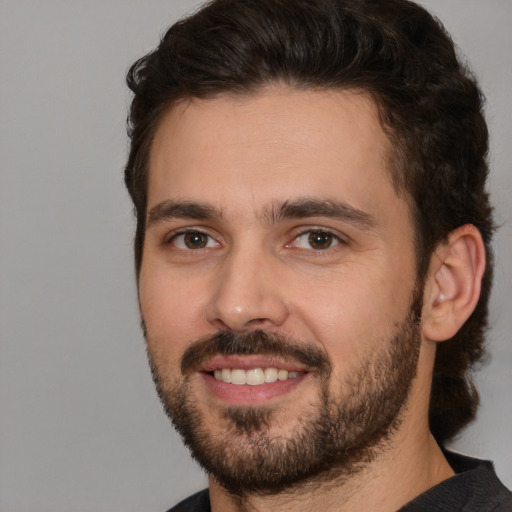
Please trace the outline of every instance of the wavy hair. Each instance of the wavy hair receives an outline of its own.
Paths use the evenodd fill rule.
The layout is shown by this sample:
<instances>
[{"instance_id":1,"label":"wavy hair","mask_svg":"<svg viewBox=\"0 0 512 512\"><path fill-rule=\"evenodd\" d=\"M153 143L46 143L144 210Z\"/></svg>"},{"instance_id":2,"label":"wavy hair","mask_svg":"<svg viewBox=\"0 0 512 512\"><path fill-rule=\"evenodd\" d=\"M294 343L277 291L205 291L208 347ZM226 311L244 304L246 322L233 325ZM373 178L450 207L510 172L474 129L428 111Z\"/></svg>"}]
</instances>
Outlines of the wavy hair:
<instances>
[{"instance_id":1,"label":"wavy hair","mask_svg":"<svg viewBox=\"0 0 512 512\"><path fill-rule=\"evenodd\" d=\"M429 415L432 434L442 444L454 436L476 416L478 395L471 378L473 369L484 353L484 336L487 324L487 306L492 280L492 256L490 244L493 230L492 210L486 190L488 133L483 113L483 97L474 77L457 53L453 42L439 21L415 3L405 0L213 0L189 17L177 22L165 33L156 49L133 64L127 75L127 83L134 95L129 113L128 129L131 145L125 172L125 182L134 204L136 231L134 244L137 275L142 261L147 199L148 157L154 134L163 113L177 100L185 98L210 98L223 93L251 95L270 83L280 82L296 88L357 89L370 94L378 106L381 123L392 143L391 178L397 191L408 198L415 228L418 277L424 280L432 252L456 228L467 223L475 225L481 232L487 252L487 265L479 301L472 315L452 339L439 344L435 362Z\"/></svg>"}]
</instances>

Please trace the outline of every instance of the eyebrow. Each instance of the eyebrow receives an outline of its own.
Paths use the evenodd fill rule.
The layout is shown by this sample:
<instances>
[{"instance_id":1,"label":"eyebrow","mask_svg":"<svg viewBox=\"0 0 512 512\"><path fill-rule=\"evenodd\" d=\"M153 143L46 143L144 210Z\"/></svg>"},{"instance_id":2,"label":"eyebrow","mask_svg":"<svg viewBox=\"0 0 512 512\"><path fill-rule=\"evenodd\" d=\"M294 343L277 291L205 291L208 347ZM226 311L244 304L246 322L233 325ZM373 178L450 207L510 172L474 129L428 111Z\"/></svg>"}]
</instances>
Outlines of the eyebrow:
<instances>
[{"instance_id":1,"label":"eyebrow","mask_svg":"<svg viewBox=\"0 0 512 512\"><path fill-rule=\"evenodd\" d=\"M287 219L301 219L313 217L322 217L345 221L368 230L376 228L376 220L372 215L340 201L332 200L323 200L315 198L302 198L297 200L280 203L274 203L262 213L262 218L271 225ZM165 200L154 206L148 213L146 227L160 222L175 219L213 220L223 218L220 210L209 204L192 201Z\"/></svg>"},{"instance_id":2,"label":"eyebrow","mask_svg":"<svg viewBox=\"0 0 512 512\"><path fill-rule=\"evenodd\" d=\"M297 219L313 217L325 217L348 222L369 230L375 228L377 223L373 215L351 206L344 202L333 200L322 200L314 198L303 198L295 201L287 201L280 205L273 205L265 215L270 223L275 223L285 219Z\"/></svg>"},{"instance_id":3,"label":"eyebrow","mask_svg":"<svg viewBox=\"0 0 512 512\"><path fill-rule=\"evenodd\" d=\"M188 201L183 201L167 200L159 203L150 210L147 216L146 226L148 227L159 222L179 218L186 219L209 220L216 219L222 217L221 212L214 207L210 205L198 202Z\"/></svg>"}]
</instances>

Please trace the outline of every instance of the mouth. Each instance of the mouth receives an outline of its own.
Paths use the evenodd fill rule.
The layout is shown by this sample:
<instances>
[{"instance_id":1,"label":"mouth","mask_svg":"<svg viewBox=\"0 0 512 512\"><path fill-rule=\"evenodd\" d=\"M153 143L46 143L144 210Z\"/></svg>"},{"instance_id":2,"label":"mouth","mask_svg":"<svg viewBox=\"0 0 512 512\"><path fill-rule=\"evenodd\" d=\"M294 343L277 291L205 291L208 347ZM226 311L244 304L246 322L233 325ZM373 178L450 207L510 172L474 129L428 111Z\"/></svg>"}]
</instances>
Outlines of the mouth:
<instances>
[{"instance_id":1,"label":"mouth","mask_svg":"<svg viewBox=\"0 0 512 512\"><path fill-rule=\"evenodd\" d=\"M235 385L243 385L256 386L266 384L271 384L277 381L285 381L289 379L293 379L298 377L305 372L289 371L281 368L271 367L265 368L257 367L247 370L240 368L224 368L214 370L213 375L216 380Z\"/></svg>"},{"instance_id":2,"label":"mouth","mask_svg":"<svg viewBox=\"0 0 512 512\"><path fill-rule=\"evenodd\" d=\"M202 376L208 388L212 394L223 402L233 405L241 406L262 404L280 396L286 395L293 390L310 375L309 371L298 364L276 360L271 358L259 356L217 356L210 360L199 372Z\"/></svg>"},{"instance_id":3,"label":"mouth","mask_svg":"<svg viewBox=\"0 0 512 512\"><path fill-rule=\"evenodd\" d=\"M214 371L213 374L216 380L220 380L228 384L233 384L236 386L241 386L245 385L252 386L260 386L263 384L272 384L273 382L291 379L295 379L304 372L290 372L281 368L252 368L249 370L245 370L242 368L222 368Z\"/></svg>"}]
</instances>

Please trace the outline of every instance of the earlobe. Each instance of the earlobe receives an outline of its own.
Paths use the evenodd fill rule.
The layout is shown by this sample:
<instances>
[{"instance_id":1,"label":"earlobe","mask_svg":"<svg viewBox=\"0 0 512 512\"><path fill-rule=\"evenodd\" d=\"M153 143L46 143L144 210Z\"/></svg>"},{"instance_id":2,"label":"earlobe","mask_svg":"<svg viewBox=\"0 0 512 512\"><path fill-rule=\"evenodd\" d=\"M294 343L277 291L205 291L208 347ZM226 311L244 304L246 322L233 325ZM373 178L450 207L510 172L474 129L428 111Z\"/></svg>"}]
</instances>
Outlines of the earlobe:
<instances>
[{"instance_id":1,"label":"earlobe","mask_svg":"<svg viewBox=\"0 0 512 512\"><path fill-rule=\"evenodd\" d=\"M454 336L471 314L476 306L480 295L482 277L485 269L485 247L480 233L476 227L468 224L460 227L450 233L448 240L437 248L432 257L425 290L423 317L423 334L425 338L434 341L444 341Z\"/></svg>"}]
</instances>

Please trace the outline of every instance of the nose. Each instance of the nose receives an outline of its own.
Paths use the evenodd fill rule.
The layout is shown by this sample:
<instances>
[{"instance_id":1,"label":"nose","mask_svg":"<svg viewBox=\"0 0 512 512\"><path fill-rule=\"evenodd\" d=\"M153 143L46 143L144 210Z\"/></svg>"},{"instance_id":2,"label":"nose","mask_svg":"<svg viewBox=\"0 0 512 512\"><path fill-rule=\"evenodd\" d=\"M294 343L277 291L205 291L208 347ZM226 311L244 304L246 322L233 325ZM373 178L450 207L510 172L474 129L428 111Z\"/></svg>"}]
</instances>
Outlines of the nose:
<instances>
[{"instance_id":1,"label":"nose","mask_svg":"<svg viewBox=\"0 0 512 512\"><path fill-rule=\"evenodd\" d=\"M226 257L219 272L215 276L215 284L213 296L207 307L207 320L217 329L241 332L253 329L269 329L283 325L288 317L289 312L279 277L279 264L278 260L261 252L239 250L233 252Z\"/></svg>"}]
</instances>

